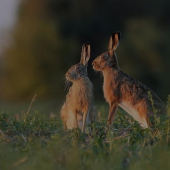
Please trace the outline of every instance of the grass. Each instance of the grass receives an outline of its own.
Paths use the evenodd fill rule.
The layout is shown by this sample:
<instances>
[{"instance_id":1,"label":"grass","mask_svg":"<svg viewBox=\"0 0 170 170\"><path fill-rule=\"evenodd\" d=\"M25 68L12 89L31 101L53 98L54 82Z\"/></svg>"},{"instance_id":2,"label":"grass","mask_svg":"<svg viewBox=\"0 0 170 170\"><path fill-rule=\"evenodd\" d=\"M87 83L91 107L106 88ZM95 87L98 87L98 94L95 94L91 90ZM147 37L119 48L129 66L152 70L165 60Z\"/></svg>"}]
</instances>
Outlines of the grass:
<instances>
[{"instance_id":1,"label":"grass","mask_svg":"<svg viewBox=\"0 0 170 170\"><path fill-rule=\"evenodd\" d=\"M39 112L31 109L27 115L28 107L22 114L12 115L2 112L0 115L0 165L1 169L15 169L19 170L50 169L124 169L142 169L170 169L170 120L167 116L166 120L156 121L155 127L152 129L143 129L129 116L121 110L118 111L117 115L112 127L107 134L105 133L106 125L106 117L108 110L104 106L98 105L98 121L91 125L92 133L86 134L82 134L79 129L75 129L67 131L64 131L61 120L59 115L54 112L51 114L44 114L44 111ZM167 110L170 111L170 96L167 103Z\"/></svg>"}]
</instances>

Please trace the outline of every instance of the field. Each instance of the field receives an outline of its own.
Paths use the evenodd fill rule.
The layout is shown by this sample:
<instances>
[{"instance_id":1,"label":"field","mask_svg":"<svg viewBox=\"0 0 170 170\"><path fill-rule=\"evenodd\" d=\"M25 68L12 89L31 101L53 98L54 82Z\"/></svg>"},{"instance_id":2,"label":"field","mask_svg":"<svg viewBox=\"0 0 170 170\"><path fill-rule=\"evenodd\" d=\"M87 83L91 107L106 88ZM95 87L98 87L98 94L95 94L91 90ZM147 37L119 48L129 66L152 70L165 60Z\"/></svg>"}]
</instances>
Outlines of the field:
<instances>
[{"instance_id":1,"label":"field","mask_svg":"<svg viewBox=\"0 0 170 170\"><path fill-rule=\"evenodd\" d=\"M142 169L170 169L170 120L168 116L162 120L155 118L155 126L151 129L141 129L139 125L129 116L120 109L119 109L112 127L107 134L105 133L106 125L106 117L108 113L108 106L98 104L97 107L98 111L97 120L91 127L93 132L91 133L82 134L79 129L64 131L58 110L53 106L57 104L54 102L51 104L46 104L46 110L45 107L45 103L35 104L38 111L36 110L34 105L22 104L22 108L16 105L11 106L8 111L8 105L3 105L4 111L2 109L0 116L0 165L1 169L33 170L38 169L44 170L49 169L129 169ZM167 112L170 116L170 95L167 104Z\"/></svg>"}]
</instances>

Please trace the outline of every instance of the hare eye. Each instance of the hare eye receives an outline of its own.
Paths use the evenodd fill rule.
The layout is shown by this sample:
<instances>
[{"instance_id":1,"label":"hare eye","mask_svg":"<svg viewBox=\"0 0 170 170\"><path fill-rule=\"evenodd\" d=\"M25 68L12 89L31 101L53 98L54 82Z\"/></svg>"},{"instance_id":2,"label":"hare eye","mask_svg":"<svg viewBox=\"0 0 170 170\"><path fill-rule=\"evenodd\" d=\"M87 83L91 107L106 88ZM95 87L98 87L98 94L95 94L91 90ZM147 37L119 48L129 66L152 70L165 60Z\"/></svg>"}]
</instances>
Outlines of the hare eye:
<instances>
[{"instance_id":1,"label":"hare eye","mask_svg":"<svg viewBox=\"0 0 170 170\"><path fill-rule=\"evenodd\" d=\"M76 70L79 70L79 67L76 67Z\"/></svg>"}]
</instances>

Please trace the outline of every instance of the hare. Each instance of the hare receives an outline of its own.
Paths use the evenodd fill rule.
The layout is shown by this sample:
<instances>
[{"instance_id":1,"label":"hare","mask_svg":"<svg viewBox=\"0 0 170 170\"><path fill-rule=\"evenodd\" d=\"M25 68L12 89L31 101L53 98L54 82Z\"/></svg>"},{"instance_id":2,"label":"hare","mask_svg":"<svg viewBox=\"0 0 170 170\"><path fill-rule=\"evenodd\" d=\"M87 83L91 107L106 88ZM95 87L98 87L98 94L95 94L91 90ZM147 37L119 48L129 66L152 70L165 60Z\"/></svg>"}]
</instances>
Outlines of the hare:
<instances>
[{"instance_id":1,"label":"hare","mask_svg":"<svg viewBox=\"0 0 170 170\"><path fill-rule=\"evenodd\" d=\"M65 129L81 128L82 133L83 131L84 133L86 124L88 124L92 123L95 119L96 110L93 104L93 99L92 84L88 77L87 73L87 69L88 61L90 57L90 45L87 43L82 46L82 50L80 63L77 64L72 66L67 72L65 77L68 81L72 82L72 86L71 86L67 95L66 96L66 100L61 110L61 116Z\"/></svg>"},{"instance_id":2,"label":"hare","mask_svg":"<svg viewBox=\"0 0 170 170\"><path fill-rule=\"evenodd\" d=\"M97 71L101 71L103 73L104 81L103 86L104 96L110 107L109 112L107 123L109 125L111 125L114 119L116 111L118 107L119 106L125 110L128 113L137 121L138 121L141 126L141 127L146 128L150 127L152 124L150 120L153 118L156 109L157 114L155 115L163 115L165 112L163 104L159 97L147 87L143 84L137 80L123 72L119 68L117 57L115 51L118 46L120 37L120 32L116 32L111 35L111 36L108 47L108 51L103 53L94 60L92 64L93 65L93 69ZM148 93L150 94L148 97Z\"/></svg>"}]
</instances>

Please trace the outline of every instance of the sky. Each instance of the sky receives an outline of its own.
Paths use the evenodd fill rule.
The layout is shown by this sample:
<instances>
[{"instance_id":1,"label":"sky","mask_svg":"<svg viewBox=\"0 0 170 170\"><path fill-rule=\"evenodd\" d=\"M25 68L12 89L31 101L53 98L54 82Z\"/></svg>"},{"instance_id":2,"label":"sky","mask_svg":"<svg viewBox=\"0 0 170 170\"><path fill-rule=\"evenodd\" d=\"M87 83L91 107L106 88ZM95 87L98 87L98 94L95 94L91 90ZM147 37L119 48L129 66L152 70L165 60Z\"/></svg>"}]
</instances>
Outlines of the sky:
<instances>
[{"instance_id":1,"label":"sky","mask_svg":"<svg viewBox=\"0 0 170 170\"><path fill-rule=\"evenodd\" d=\"M0 0L0 52L2 52L2 47L5 43L7 40L8 35L9 37L8 32L13 26L17 20L17 10L19 3L20 0Z\"/></svg>"}]
</instances>

